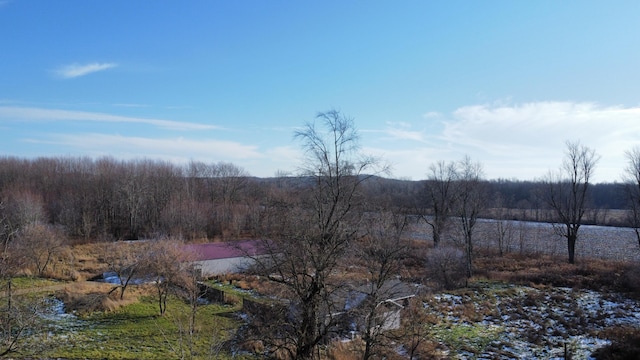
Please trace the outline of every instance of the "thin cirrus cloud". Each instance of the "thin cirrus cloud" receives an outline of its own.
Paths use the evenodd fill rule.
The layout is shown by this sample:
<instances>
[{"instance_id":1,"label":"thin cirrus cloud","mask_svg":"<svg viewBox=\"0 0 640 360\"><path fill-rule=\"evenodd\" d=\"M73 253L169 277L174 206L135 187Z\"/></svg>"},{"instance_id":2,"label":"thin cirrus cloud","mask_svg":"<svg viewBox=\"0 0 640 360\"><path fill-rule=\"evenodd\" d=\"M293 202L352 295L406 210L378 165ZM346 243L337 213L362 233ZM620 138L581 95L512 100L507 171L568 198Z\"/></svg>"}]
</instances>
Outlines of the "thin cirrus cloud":
<instances>
[{"instance_id":1,"label":"thin cirrus cloud","mask_svg":"<svg viewBox=\"0 0 640 360\"><path fill-rule=\"evenodd\" d=\"M197 140L180 137L174 138L152 138L136 136L128 136L93 133L85 133L83 134L50 134L46 140L38 139L24 139L23 141L36 144L46 144L62 146L95 154L101 153L118 156L128 154L114 154L112 149L124 149L137 157L144 156L163 158L172 158L177 159L181 158L186 162L190 159L204 157L220 157L237 159L260 158L265 157L255 146L241 144L236 142L212 139L206 140Z\"/></svg>"},{"instance_id":2,"label":"thin cirrus cloud","mask_svg":"<svg viewBox=\"0 0 640 360\"><path fill-rule=\"evenodd\" d=\"M214 160L224 159L244 168L254 176L273 176L277 169L286 169L299 160L302 156L298 149L285 146L279 146L267 148L260 148L256 145L217 139L194 139L185 137L163 138L154 138L142 136L129 136L94 133L85 133L81 134L48 134L45 139L28 138L21 141L32 144L54 145L66 154L73 153L97 157L102 156L113 156L126 159L138 159L142 158L161 159L178 164L186 164L193 160L206 162Z\"/></svg>"},{"instance_id":3,"label":"thin cirrus cloud","mask_svg":"<svg viewBox=\"0 0 640 360\"><path fill-rule=\"evenodd\" d=\"M383 134L378 139L385 142L396 141L407 141L405 140L420 142L425 142L425 135L424 131L420 131L412 130L412 125L405 122L387 122L385 129L369 129L361 130L362 133Z\"/></svg>"},{"instance_id":4,"label":"thin cirrus cloud","mask_svg":"<svg viewBox=\"0 0 640 360\"><path fill-rule=\"evenodd\" d=\"M408 128L388 127L384 132L394 140L408 140L420 142L424 142L425 141L423 132L410 130Z\"/></svg>"},{"instance_id":5,"label":"thin cirrus cloud","mask_svg":"<svg viewBox=\"0 0 640 360\"><path fill-rule=\"evenodd\" d=\"M73 64L67 65L59 68L54 72L60 77L66 79L81 77L93 73L107 70L119 66L115 63L100 63L78 64Z\"/></svg>"},{"instance_id":6,"label":"thin cirrus cloud","mask_svg":"<svg viewBox=\"0 0 640 360\"><path fill-rule=\"evenodd\" d=\"M10 120L53 121L83 121L106 122L131 123L139 123L146 124L169 130L178 130L182 131L197 130L211 130L220 128L218 126L198 123L146 118L124 116L101 113L53 109L22 107L4 107L0 106L0 119Z\"/></svg>"}]
</instances>

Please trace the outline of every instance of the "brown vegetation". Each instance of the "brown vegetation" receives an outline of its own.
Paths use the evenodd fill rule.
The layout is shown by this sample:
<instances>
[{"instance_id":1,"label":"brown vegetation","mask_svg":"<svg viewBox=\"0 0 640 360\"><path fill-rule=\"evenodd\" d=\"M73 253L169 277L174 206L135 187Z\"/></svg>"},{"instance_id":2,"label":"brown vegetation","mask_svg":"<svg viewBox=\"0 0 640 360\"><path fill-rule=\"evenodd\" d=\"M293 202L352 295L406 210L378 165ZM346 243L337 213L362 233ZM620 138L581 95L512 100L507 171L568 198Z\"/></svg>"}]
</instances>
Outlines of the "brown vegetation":
<instances>
[{"instance_id":1,"label":"brown vegetation","mask_svg":"<svg viewBox=\"0 0 640 360\"><path fill-rule=\"evenodd\" d=\"M573 264L566 263L563 259L556 256L544 255L530 255L510 254L500 257L488 253L475 259L478 270L478 276L484 277L488 279L526 285L540 285L587 289L599 291L612 291L629 293L639 295L640 288L637 281L640 277L640 271L637 265L631 263L597 259L589 259Z\"/></svg>"},{"instance_id":2,"label":"brown vegetation","mask_svg":"<svg viewBox=\"0 0 640 360\"><path fill-rule=\"evenodd\" d=\"M65 304L65 308L67 312L72 312L79 315L86 315L95 312L107 312L114 311L121 307L138 301L139 295L150 292L142 288L137 289L128 293L126 297L122 299L114 292L112 284L89 282L77 282L65 286L62 290L56 292L55 296Z\"/></svg>"},{"instance_id":3,"label":"brown vegetation","mask_svg":"<svg viewBox=\"0 0 640 360\"><path fill-rule=\"evenodd\" d=\"M630 360L640 358L640 329L631 327L614 327L601 332L599 335L604 338L611 340L611 344L597 350L591 355L597 360Z\"/></svg>"}]
</instances>

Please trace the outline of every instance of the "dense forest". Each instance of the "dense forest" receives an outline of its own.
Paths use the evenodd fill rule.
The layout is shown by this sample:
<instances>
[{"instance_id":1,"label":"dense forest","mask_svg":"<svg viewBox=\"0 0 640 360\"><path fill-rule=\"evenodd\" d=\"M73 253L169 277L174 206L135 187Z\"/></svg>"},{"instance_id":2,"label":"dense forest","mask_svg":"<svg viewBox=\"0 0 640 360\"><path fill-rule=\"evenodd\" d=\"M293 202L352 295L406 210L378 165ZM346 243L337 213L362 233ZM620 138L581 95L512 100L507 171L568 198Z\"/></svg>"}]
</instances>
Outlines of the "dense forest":
<instances>
[{"instance_id":1,"label":"dense forest","mask_svg":"<svg viewBox=\"0 0 640 360\"><path fill-rule=\"evenodd\" d=\"M87 157L57 157L30 159L3 156L0 160L0 184L1 218L5 224L5 237L11 236L11 229L19 229L21 224L36 220L60 227L70 236L77 238L134 239L158 236L176 236L188 238L231 238L251 236L254 222L260 217L260 210L287 192L311 180L305 177L285 176L269 178L252 177L248 171L231 163L221 162L214 163L193 162L183 165L151 159L123 160L107 157L95 159ZM499 179L483 181L483 188L486 194L483 217L506 216L497 214L488 209L511 209L507 216L516 219L551 221L547 218L528 216L530 209L543 210L548 207L540 195L542 182ZM390 206L408 213L415 212L424 200L425 186L428 180L412 181L372 176L362 183L367 205L371 207ZM608 210L626 208L627 200L621 183L602 183L591 185L590 208L600 210L585 218L585 223L603 223L605 218L597 216ZM623 219L617 219L612 225L624 225Z\"/></svg>"}]
</instances>

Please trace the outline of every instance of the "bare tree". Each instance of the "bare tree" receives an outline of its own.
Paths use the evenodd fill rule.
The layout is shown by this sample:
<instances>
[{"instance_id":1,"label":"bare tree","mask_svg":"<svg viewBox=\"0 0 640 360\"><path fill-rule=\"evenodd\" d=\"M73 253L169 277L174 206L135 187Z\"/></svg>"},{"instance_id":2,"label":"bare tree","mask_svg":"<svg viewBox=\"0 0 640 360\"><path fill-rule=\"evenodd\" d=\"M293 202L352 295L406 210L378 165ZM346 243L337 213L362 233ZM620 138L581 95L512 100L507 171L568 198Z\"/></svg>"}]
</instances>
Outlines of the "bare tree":
<instances>
[{"instance_id":1,"label":"bare tree","mask_svg":"<svg viewBox=\"0 0 640 360\"><path fill-rule=\"evenodd\" d=\"M17 352L24 347L24 339L41 331L43 326L41 314L43 303L43 299L39 297L29 297L21 296L9 302L3 302L0 306L0 358ZM6 295L7 298L12 295Z\"/></svg>"},{"instance_id":2,"label":"bare tree","mask_svg":"<svg viewBox=\"0 0 640 360\"><path fill-rule=\"evenodd\" d=\"M120 299L123 299L126 290L130 283L138 276L145 276L144 271L148 267L149 259L149 252L150 246L146 243L113 242L105 245L103 249L103 261L108 265L108 270L113 272L118 277L120 292ZM113 291L119 287L114 287Z\"/></svg>"},{"instance_id":3,"label":"bare tree","mask_svg":"<svg viewBox=\"0 0 640 360\"><path fill-rule=\"evenodd\" d=\"M24 346L24 339L31 335L36 334L42 327L42 319L40 312L43 299L37 296L15 296L13 286L13 278L22 270L25 265L26 260L22 252L15 249L15 243L12 243L0 252L0 359L17 352Z\"/></svg>"},{"instance_id":4,"label":"bare tree","mask_svg":"<svg viewBox=\"0 0 640 360\"><path fill-rule=\"evenodd\" d=\"M188 239L205 238L208 220L212 211L210 202L206 201L199 201L194 198L190 198L179 193L173 196L163 211L161 215L162 222L165 228L164 232L170 236L175 237L184 237Z\"/></svg>"},{"instance_id":5,"label":"bare tree","mask_svg":"<svg viewBox=\"0 0 640 360\"><path fill-rule=\"evenodd\" d=\"M148 276L153 278L157 293L158 299L158 303L160 315L164 315L167 310L167 300L172 291L176 286L181 285L185 263L185 255L176 241L168 240L160 240L153 243L148 252L149 257L147 270Z\"/></svg>"},{"instance_id":6,"label":"bare tree","mask_svg":"<svg viewBox=\"0 0 640 360\"><path fill-rule=\"evenodd\" d=\"M307 157L303 169L303 178L308 180L307 185L294 197L277 202L271 208L271 214L265 214L268 225L264 234L272 240L263 245L272 250L268 257L257 259L258 270L274 282L283 286L288 292L293 304L290 309L292 313L277 333L278 341L288 353L290 358L301 359L312 358L316 347L330 332L336 321L334 314L343 309L337 309L333 292L342 285L337 281L335 270L352 242L356 238L361 214L358 210L360 185L367 177L366 172L375 170L376 160L358 155L358 135L352 119L344 116L338 111L332 110L316 116L321 127L316 127L316 122L309 123L294 135L301 141Z\"/></svg>"},{"instance_id":7,"label":"bare tree","mask_svg":"<svg viewBox=\"0 0 640 360\"><path fill-rule=\"evenodd\" d=\"M21 252L27 261L27 265L31 267L38 276L42 276L57 255L61 254L64 246L63 237L60 231L52 226L39 223L35 223L27 226L20 232L16 241L16 251Z\"/></svg>"},{"instance_id":8,"label":"bare tree","mask_svg":"<svg viewBox=\"0 0 640 360\"><path fill-rule=\"evenodd\" d=\"M5 207L4 203L0 201L0 239L2 242L2 248L0 249L2 252L6 252L10 241L13 237L17 230L12 227Z\"/></svg>"},{"instance_id":9,"label":"bare tree","mask_svg":"<svg viewBox=\"0 0 640 360\"><path fill-rule=\"evenodd\" d=\"M495 224L493 233L497 241L499 255L502 256L510 251L514 231L512 222L508 220L509 211L505 206L503 198L499 192L494 195L495 216L494 223Z\"/></svg>"},{"instance_id":10,"label":"bare tree","mask_svg":"<svg viewBox=\"0 0 640 360\"><path fill-rule=\"evenodd\" d=\"M566 142L567 149L561 170L557 173L550 172L546 181L547 193L547 202L555 214L556 220L559 226L554 227L559 235L567 239L568 259L569 263L575 263L575 247L578 236L578 232L587 209L590 181L599 158L594 150L582 145L578 142Z\"/></svg>"},{"instance_id":11,"label":"bare tree","mask_svg":"<svg viewBox=\"0 0 640 360\"><path fill-rule=\"evenodd\" d=\"M184 311L178 310L170 315L177 328L177 345L171 349L182 359L192 359L197 358L198 353L197 344L199 337L197 326L197 315L199 308L199 299L201 294L201 290L199 286L201 279L200 273L193 263L185 261L181 265L180 270L175 274L174 283L177 294L188 303L188 309ZM216 342L212 339L212 345Z\"/></svg>"},{"instance_id":12,"label":"bare tree","mask_svg":"<svg viewBox=\"0 0 640 360\"><path fill-rule=\"evenodd\" d=\"M223 227L228 231L231 227L234 215L234 206L239 200L240 193L243 191L247 183L247 179L250 174L242 168L231 163L219 162L215 167L214 175L215 177L215 189L216 197L221 202L222 212L222 219Z\"/></svg>"},{"instance_id":13,"label":"bare tree","mask_svg":"<svg viewBox=\"0 0 640 360\"><path fill-rule=\"evenodd\" d=\"M458 164L454 162L447 163L442 160L430 166L429 171L428 178L425 183L425 196L423 207L419 205L419 212L423 220L431 227L434 247L439 245L442 234L445 229L454 210L454 202L456 199L456 188L455 183L458 177Z\"/></svg>"},{"instance_id":14,"label":"bare tree","mask_svg":"<svg viewBox=\"0 0 640 360\"><path fill-rule=\"evenodd\" d=\"M466 265L467 277L473 276L473 234L476 223L482 209L485 203L485 194L482 183L483 173L482 165L478 162L473 162L469 156L465 156L459 163L459 179L456 184L458 188L456 192L457 196L456 206L456 210L460 223L463 234L466 258Z\"/></svg>"},{"instance_id":15,"label":"bare tree","mask_svg":"<svg viewBox=\"0 0 640 360\"><path fill-rule=\"evenodd\" d=\"M13 186L3 190L3 195L4 199L0 208L1 231L3 236L3 248L6 249L10 241L23 229L28 225L40 222L44 222L46 218L42 196L21 185L16 184Z\"/></svg>"},{"instance_id":16,"label":"bare tree","mask_svg":"<svg viewBox=\"0 0 640 360\"><path fill-rule=\"evenodd\" d=\"M403 319L401 328L393 332L393 338L399 343L403 345L407 353L408 360L429 359L432 354L425 350L425 345L429 342L431 335L431 328L423 303L423 298L419 297L415 297L409 300L409 304L406 309L406 314Z\"/></svg>"},{"instance_id":17,"label":"bare tree","mask_svg":"<svg viewBox=\"0 0 640 360\"><path fill-rule=\"evenodd\" d=\"M120 194L122 201L123 213L128 215L127 223L130 239L137 239L142 231L142 227L143 223L142 218L146 199L147 201L150 185L145 174L140 167L140 164L130 163L126 168L121 180L120 189Z\"/></svg>"},{"instance_id":18,"label":"bare tree","mask_svg":"<svg viewBox=\"0 0 640 360\"><path fill-rule=\"evenodd\" d=\"M366 299L363 306L360 310L364 316L364 327L362 337L365 344L363 359L370 359L376 357L381 344L385 327L380 325L388 321L391 312L385 310L384 301L393 298L400 289L392 281L399 277L403 260L407 257L408 245L402 241L402 235L407 224L407 216L385 212L378 212L365 222L367 233L357 246L357 258L363 263L367 273Z\"/></svg>"},{"instance_id":19,"label":"bare tree","mask_svg":"<svg viewBox=\"0 0 640 360\"><path fill-rule=\"evenodd\" d=\"M640 247L640 147L636 146L630 150L626 151L627 165L623 177L625 193L627 198L628 204L630 210L628 220L635 232L638 243Z\"/></svg>"}]
</instances>

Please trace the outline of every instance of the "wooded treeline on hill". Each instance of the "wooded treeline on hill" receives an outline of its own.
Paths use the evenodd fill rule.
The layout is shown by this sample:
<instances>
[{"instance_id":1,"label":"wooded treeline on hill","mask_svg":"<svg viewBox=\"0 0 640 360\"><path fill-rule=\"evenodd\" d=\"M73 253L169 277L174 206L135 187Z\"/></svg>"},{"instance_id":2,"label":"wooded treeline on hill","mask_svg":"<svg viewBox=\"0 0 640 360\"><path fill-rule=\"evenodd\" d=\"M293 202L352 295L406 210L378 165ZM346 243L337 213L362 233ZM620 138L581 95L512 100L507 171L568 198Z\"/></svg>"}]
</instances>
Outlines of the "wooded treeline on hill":
<instances>
[{"instance_id":1,"label":"wooded treeline on hill","mask_svg":"<svg viewBox=\"0 0 640 360\"><path fill-rule=\"evenodd\" d=\"M5 157L0 159L0 217L4 222L6 236L11 236L11 229L19 229L21 224L36 220L61 227L68 235L79 238L136 239L157 236L179 236L190 238L221 236L227 238L252 236L253 224L259 221L262 209L292 189L302 187L311 179L300 177L255 178L243 169L231 163L212 163L192 162L183 166L157 160L120 160L108 157L96 159L85 157L58 157L31 159ZM527 220L546 221L550 218L544 216L547 206L539 195L542 182L499 179L484 181L488 202L483 216ZM371 208L390 207L410 213L419 206L424 197L425 180L415 181L371 177L363 183L366 199ZM597 210L584 222L611 225L625 225L623 217L602 216L613 209L625 209L627 200L621 183L604 183L591 186L592 209ZM507 212L494 209L510 209Z\"/></svg>"}]
</instances>

